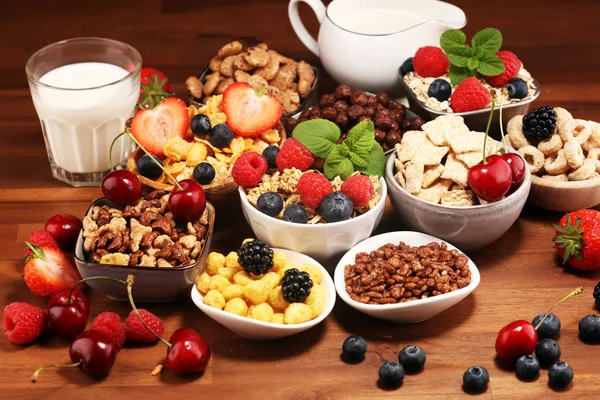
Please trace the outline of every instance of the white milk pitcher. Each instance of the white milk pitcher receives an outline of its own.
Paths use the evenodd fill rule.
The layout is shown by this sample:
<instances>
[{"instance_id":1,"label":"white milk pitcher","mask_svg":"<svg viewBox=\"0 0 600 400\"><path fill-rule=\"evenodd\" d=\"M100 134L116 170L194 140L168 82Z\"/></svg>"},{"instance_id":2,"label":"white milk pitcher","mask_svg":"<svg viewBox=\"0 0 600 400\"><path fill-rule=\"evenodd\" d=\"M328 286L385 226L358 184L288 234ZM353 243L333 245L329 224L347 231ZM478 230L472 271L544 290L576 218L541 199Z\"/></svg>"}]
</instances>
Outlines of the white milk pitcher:
<instances>
[{"instance_id":1,"label":"white milk pitcher","mask_svg":"<svg viewBox=\"0 0 600 400\"><path fill-rule=\"evenodd\" d=\"M435 0L335 0L326 7L320 0L291 0L288 6L288 14L293 28L304 45L320 58L323 65L329 74L339 83L346 83L353 87L373 92L391 92L399 79L398 68L407 58L412 57L418 48L428 45L439 46L439 40L442 33L449 29L461 29L466 23L466 16L460 8L444 2ZM300 20L298 9L298 2L304 2L312 8L320 23L318 42L310 35Z\"/></svg>"}]
</instances>

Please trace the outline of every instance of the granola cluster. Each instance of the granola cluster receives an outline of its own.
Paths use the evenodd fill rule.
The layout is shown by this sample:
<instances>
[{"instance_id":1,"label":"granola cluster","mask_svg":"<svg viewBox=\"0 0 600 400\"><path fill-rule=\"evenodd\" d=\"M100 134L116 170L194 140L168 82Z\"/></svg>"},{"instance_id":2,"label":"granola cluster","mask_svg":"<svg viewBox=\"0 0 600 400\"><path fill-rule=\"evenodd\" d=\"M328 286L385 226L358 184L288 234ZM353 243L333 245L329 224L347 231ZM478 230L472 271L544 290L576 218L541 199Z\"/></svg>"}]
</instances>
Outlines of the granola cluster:
<instances>
[{"instance_id":1,"label":"granola cluster","mask_svg":"<svg viewBox=\"0 0 600 400\"><path fill-rule=\"evenodd\" d=\"M176 222L168 209L168 194L161 190L156 190L141 200L134 206L126 206L123 210L106 205L93 207L92 215L84 217L83 222L84 251L88 257L88 261L105 264L152 267L181 267L195 263L203 248L207 232L208 216L206 211L198 222L183 224Z\"/></svg>"}]
</instances>

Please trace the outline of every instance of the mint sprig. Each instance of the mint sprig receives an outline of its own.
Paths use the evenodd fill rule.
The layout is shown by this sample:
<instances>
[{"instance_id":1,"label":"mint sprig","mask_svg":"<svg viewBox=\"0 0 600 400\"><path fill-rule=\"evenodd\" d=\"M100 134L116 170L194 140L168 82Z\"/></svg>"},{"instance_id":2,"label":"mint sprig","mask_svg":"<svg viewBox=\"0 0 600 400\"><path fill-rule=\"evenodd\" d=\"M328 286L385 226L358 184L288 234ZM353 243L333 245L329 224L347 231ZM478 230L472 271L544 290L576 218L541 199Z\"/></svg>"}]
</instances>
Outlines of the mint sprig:
<instances>
[{"instance_id":1,"label":"mint sprig","mask_svg":"<svg viewBox=\"0 0 600 400\"><path fill-rule=\"evenodd\" d=\"M502 43L502 36L499 30L492 28L485 28L474 35L471 41L471 46L466 44L466 36L461 30L448 30L440 37L440 45L447 55L451 65L449 69L449 76L453 85L458 85L465 79L478 73L485 76L495 76L505 72L505 67L503 61L495 54L500 50Z\"/></svg>"},{"instance_id":2,"label":"mint sprig","mask_svg":"<svg viewBox=\"0 0 600 400\"><path fill-rule=\"evenodd\" d=\"M324 175L331 180L338 176L345 180L356 171L369 175L383 176L385 165L385 156L383 150L375 138L375 129L372 121L368 120L362 121L351 129L341 144L337 143L341 133L338 126L332 122L324 119L314 119L297 124L291 135L310 150L316 156L325 159L324 168Z\"/></svg>"}]
</instances>

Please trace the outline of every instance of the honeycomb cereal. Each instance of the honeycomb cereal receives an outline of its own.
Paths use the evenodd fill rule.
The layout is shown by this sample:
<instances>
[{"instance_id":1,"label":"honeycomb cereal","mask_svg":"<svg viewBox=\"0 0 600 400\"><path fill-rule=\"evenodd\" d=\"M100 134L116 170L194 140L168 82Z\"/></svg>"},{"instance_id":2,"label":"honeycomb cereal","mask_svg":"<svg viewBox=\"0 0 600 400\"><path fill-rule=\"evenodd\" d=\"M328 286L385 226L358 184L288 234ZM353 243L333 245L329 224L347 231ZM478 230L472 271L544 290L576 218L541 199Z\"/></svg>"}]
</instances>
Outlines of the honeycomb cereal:
<instances>
[{"instance_id":1,"label":"honeycomb cereal","mask_svg":"<svg viewBox=\"0 0 600 400\"><path fill-rule=\"evenodd\" d=\"M270 290L262 280L256 280L248 283L244 288L244 294L247 300L252 304L257 305L266 302L269 296Z\"/></svg>"},{"instance_id":2,"label":"honeycomb cereal","mask_svg":"<svg viewBox=\"0 0 600 400\"><path fill-rule=\"evenodd\" d=\"M241 270L241 267L238 262L238 256L236 252L230 252L225 258L225 267L233 269L237 271Z\"/></svg>"},{"instance_id":3,"label":"honeycomb cereal","mask_svg":"<svg viewBox=\"0 0 600 400\"><path fill-rule=\"evenodd\" d=\"M213 275L211 278L209 285L209 289L212 290L216 290L220 292L223 292L227 286L231 285L231 282L225 277L221 275Z\"/></svg>"},{"instance_id":4,"label":"honeycomb cereal","mask_svg":"<svg viewBox=\"0 0 600 400\"><path fill-rule=\"evenodd\" d=\"M301 323L306 322L312 319L312 311L310 307L305 304L301 303L293 303L285 309L284 314L284 320L286 324L297 324Z\"/></svg>"},{"instance_id":5,"label":"honeycomb cereal","mask_svg":"<svg viewBox=\"0 0 600 400\"><path fill-rule=\"evenodd\" d=\"M270 322L272 323L279 324L284 324L284 314L282 313L274 313L271 318Z\"/></svg>"},{"instance_id":6,"label":"honeycomb cereal","mask_svg":"<svg viewBox=\"0 0 600 400\"><path fill-rule=\"evenodd\" d=\"M217 274L225 277L230 281L234 280L233 279L233 277L238 271L233 269L233 268L224 267L218 269Z\"/></svg>"},{"instance_id":7,"label":"honeycomb cereal","mask_svg":"<svg viewBox=\"0 0 600 400\"><path fill-rule=\"evenodd\" d=\"M204 303L212 307L222 310L224 307L226 303L224 298L222 294L217 290L210 290L204 297L203 302L204 300Z\"/></svg>"},{"instance_id":8,"label":"honeycomb cereal","mask_svg":"<svg viewBox=\"0 0 600 400\"><path fill-rule=\"evenodd\" d=\"M244 286L253 281L253 279L244 271L238 271L233 277L233 281L238 284L242 286Z\"/></svg>"},{"instance_id":9,"label":"honeycomb cereal","mask_svg":"<svg viewBox=\"0 0 600 400\"><path fill-rule=\"evenodd\" d=\"M253 309L251 315L250 313L250 318L266 322L270 321L274 313L273 310L269 304L265 303L263 303L256 305Z\"/></svg>"},{"instance_id":10,"label":"honeycomb cereal","mask_svg":"<svg viewBox=\"0 0 600 400\"><path fill-rule=\"evenodd\" d=\"M209 287L210 282L211 278L209 274L205 272L200 275L196 281L196 286L200 293L205 294L210 290Z\"/></svg>"},{"instance_id":11,"label":"honeycomb cereal","mask_svg":"<svg viewBox=\"0 0 600 400\"><path fill-rule=\"evenodd\" d=\"M312 289L311 287L311 292L305 302L310 308L312 312L312 317L315 318L320 315L323 311L325 307L326 299L326 295L324 289L318 283L314 283Z\"/></svg>"},{"instance_id":12,"label":"honeycomb cereal","mask_svg":"<svg viewBox=\"0 0 600 400\"><path fill-rule=\"evenodd\" d=\"M279 283L281 278L280 277L276 272L268 272L268 273L262 276L261 279L265 284L268 289L271 290L276 287Z\"/></svg>"},{"instance_id":13,"label":"honeycomb cereal","mask_svg":"<svg viewBox=\"0 0 600 400\"><path fill-rule=\"evenodd\" d=\"M273 266L272 271L276 272L282 267L286 265L286 257L285 253L277 252L274 255L273 259L274 263L274 268Z\"/></svg>"},{"instance_id":14,"label":"honeycomb cereal","mask_svg":"<svg viewBox=\"0 0 600 400\"><path fill-rule=\"evenodd\" d=\"M310 277L314 284L320 284L322 281L322 273L318 266L317 266L313 264L303 264L299 269L300 271L304 271L308 273Z\"/></svg>"},{"instance_id":15,"label":"honeycomb cereal","mask_svg":"<svg viewBox=\"0 0 600 400\"><path fill-rule=\"evenodd\" d=\"M214 252L210 252L208 256L206 262L206 271L209 275L213 275L217 273L218 269L225 266L225 258L222 254Z\"/></svg>"},{"instance_id":16,"label":"honeycomb cereal","mask_svg":"<svg viewBox=\"0 0 600 400\"><path fill-rule=\"evenodd\" d=\"M234 297L228 301L225 305L224 310L231 313L241 316L245 317L248 311L248 307L245 301L238 297Z\"/></svg>"},{"instance_id":17,"label":"honeycomb cereal","mask_svg":"<svg viewBox=\"0 0 600 400\"><path fill-rule=\"evenodd\" d=\"M224 289L222 293L224 298L228 301L234 298L238 298L243 299L244 295L244 291L243 286L235 284L231 284Z\"/></svg>"},{"instance_id":18,"label":"honeycomb cereal","mask_svg":"<svg viewBox=\"0 0 600 400\"><path fill-rule=\"evenodd\" d=\"M281 310L285 310L289 305L289 304L283 297L282 289L281 286L276 286L270 293L268 298L268 302L274 309Z\"/></svg>"}]
</instances>

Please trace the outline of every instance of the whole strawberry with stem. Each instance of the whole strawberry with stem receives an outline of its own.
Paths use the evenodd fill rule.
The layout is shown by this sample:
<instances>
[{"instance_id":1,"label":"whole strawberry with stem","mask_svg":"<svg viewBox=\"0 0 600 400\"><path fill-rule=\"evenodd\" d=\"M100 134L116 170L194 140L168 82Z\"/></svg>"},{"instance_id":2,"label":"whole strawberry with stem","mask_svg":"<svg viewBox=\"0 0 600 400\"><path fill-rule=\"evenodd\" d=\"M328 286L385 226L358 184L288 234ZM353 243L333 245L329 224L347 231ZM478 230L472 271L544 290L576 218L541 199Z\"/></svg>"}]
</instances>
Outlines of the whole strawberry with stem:
<instances>
[{"instance_id":1,"label":"whole strawberry with stem","mask_svg":"<svg viewBox=\"0 0 600 400\"><path fill-rule=\"evenodd\" d=\"M140 91L140 96L138 102L140 109L146 109L153 108L164 99L174 95L170 90L170 83L167 76L161 71L155 68L149 67L142 67L140 74L140 82L141 86Z\"/></svg>"},{"instance_id":2,"label":"whole strawberry with stem","mask_svg":"<svg viewBox=\"0 0 600 400\"><path fill-rule=\"evenodd\" d=\"M556 231L556 235L552 240L557 251L563 260L563 265L568 265L576 269L583 270L600 270L600 211L585 209L567 214L561 218L560 222L554 226Z\"/></svg>"}]
</instances>

